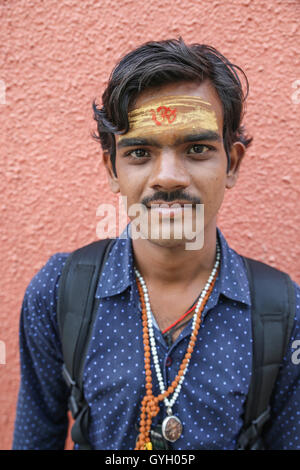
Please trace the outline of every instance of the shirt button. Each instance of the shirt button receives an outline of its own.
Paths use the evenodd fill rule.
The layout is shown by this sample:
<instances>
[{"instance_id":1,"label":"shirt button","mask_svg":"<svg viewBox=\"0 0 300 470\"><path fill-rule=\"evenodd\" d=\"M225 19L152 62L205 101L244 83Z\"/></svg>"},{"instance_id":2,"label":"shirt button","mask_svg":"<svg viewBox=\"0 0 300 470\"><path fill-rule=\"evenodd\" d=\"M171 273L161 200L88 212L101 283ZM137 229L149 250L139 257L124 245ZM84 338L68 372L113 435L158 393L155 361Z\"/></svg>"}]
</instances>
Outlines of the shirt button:
<instances>
[{"instance_id":1,"label":"shirt button","mask_svg":"<svg viewBox=\"0 0 300 470\"><path fill-rule=\"evenodd\" d=\"M171 357L167 357L166 362L166 366L169 367L171 366L172 362L172 361Z\"/></svg>"}]
</instances>

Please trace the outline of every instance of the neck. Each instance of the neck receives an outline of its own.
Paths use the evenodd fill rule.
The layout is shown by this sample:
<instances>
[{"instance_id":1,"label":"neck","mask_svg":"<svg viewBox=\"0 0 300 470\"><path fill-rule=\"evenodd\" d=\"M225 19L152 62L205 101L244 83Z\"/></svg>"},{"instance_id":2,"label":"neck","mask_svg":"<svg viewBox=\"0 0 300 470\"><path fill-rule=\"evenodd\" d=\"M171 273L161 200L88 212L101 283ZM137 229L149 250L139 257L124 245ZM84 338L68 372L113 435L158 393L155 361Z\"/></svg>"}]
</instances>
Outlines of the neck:
<instances>
[{"instance_id":1,"label":"neck","mask_svg":"<svg viewBox=\"0 0 300 470\"><path fill-rule=\"evenodd\" d=\"M162 246L149 240L141 239L133 240L133 250L136 266L146 281L155 282L155 284L166 287L173 285L188 285L196 280L200 278L206 278L214 266L216 253L216 224L210 229L205 231L204 238L204 246L199 250L186 250L184 244L171 247Z\"/></svg>"}]
</instances>

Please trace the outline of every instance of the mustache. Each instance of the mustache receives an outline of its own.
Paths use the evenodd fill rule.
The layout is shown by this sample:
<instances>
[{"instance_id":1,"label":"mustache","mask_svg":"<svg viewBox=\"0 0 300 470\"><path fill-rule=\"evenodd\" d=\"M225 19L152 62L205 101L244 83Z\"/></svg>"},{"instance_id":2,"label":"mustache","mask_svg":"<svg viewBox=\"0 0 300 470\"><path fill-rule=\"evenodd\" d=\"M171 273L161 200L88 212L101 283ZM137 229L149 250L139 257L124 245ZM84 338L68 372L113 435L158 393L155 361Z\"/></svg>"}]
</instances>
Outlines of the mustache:
<instances>
[{"instance_id":1,"label":"mustache","mask_svg":"<svg viewBox=\"0 0 300 470\"><path fill-rule=\"evenodd\" d=\"M182 202L186 201L186 203L193 204L202 204L200 198L192 196L185 192L181 190L176 190L171 192L159 191L155 192L152 196L146 197L141 201L142 204L147 205L150 203L154 203L158 201L160 202L162 201L168 203L169 203L180 200Z\"/></svg>"}]
</instances>

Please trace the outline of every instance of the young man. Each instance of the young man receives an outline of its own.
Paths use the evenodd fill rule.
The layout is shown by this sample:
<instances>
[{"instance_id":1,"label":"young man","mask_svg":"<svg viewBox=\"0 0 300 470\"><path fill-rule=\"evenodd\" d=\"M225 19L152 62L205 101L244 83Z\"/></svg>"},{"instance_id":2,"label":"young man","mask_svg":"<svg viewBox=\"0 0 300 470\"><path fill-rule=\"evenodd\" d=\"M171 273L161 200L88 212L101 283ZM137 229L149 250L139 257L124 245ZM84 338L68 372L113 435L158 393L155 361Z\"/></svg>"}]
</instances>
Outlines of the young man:
<instances>
[{"instance_id":1,"label":"young man","mask_svg":"<svg viewBox=\"0 0 300 470\"><path fill-rule=\"evenodd\" d=\"M241 125L244 96L236 68L214 49L203 45L187 46L181 39L146 44L124 57L114 70L103 96L103 108L94 107L105 164L112 192L126 196L129 209L134 204L144 205L147 236L131 238L135 216L125 231L129 236L115 239L111 248L95 293L99 305L86 355L83 374L84 394L90 410L88 438L92 449L149 449L153 446L151 430L159 430L171 449L235 449L243 424L244 405L248 394L252 368L251 297L244 260L229 247L217 226L217 217L226 190L235 186L240 165L251 139L247 138ZM13 445L13 449L62 449L66 438L68 389L61 375L63 360L57 317L57 291L62 270L69 254L59 253L52 257L31 282L26 292L22 309L20 331L22 372ZM296 305L293 328L286 354L273 392L271 419L264 432L265 446L270 449L300 449L299 367L291 359L294 341L299 339L300 289L293 283ZM204 219L200 231L203 236L203 246L187 250L188 236L179 224L185 217L184 208L188 203L193 227L197 225L197 205L204 205ZM168 238L161 234L167 219L169 230Z\"/></svg>"}]
</instances>

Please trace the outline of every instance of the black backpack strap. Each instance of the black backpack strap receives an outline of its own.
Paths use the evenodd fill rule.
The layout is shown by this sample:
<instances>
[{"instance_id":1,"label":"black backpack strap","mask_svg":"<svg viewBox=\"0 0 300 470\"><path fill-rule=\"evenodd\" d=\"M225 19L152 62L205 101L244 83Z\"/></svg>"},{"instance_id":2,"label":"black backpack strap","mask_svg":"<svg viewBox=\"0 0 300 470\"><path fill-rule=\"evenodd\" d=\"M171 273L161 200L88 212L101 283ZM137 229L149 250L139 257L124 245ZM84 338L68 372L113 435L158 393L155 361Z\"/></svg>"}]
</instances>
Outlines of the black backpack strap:
<instances>
[{"instance_id":1,"label":"black backpack strap","mask_svg":"<svg viewBox=\"0 0 300 470\"><path fill-rule=\"evenodd\" d=\"M238 439L238 449L242 450L247 449L255 450L264 448L261 436L265 424L270 417L270 400L279 370L282 364L283 358L286 353L294 321L296 305L295 292L291 279L287 274L261 262L244 257L245 264L247 269L252 302L253 361L252 376L245 409L243 430Z\"/></svg>"},{"instance_id":2,"label":"black backpack strap","mask_svg":"<svg viewBox=\"0 0 300 470\"><path fill-rule=\"evenodd\" d=\"M73 441L78 444L80 449L91 449L88 439L88 430L89 408L84 398L82 379L84 362L94 320L97 310L98 304L95 300L95 294L102 267L108 255L112 239L106 239L94 242L77 250L70 254L63 269L59 283L58 292L57 314L64 361L63 370L63 375L70 389L69 406L72 416L75 420L71 433Z\"/></svg>"}]
</instances>

